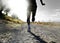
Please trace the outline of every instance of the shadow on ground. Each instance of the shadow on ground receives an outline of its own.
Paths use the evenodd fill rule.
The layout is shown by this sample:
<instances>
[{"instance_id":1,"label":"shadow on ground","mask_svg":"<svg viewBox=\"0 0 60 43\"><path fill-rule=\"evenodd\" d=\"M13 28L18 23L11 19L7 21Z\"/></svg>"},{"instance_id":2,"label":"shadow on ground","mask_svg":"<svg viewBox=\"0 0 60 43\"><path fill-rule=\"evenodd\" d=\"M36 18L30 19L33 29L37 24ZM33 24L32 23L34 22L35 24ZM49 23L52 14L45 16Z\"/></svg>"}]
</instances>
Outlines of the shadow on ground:
<instances>
[{"instance_id":1,"label":"shadow on ground","mask_svg":"<svg viewBox=\"0 0 60 43\"><path fill-rule=\"evenodd\" d=\"M30 29L31 29L30 26L29 24L28 27L28 32L35 37L33 38L39 41L38 43L48 43L39 37L41 36L38 36L33 33L32 33Z\"/></svg>"}]
</instances>

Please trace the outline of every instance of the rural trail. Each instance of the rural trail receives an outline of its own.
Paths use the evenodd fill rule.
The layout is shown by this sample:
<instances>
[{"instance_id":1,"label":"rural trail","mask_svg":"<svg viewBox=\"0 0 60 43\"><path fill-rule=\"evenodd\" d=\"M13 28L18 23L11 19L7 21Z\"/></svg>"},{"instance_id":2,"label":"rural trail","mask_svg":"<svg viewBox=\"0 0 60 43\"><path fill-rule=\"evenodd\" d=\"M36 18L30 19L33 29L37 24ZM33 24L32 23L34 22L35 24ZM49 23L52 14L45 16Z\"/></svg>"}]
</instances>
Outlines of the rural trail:
<instances>
[{"instance_id":1,"label":"rural trail","mask_svg":"<svg viewBox=\"0 0 60 43\"><path fill-rule=\"evenodd\" d=\"M56 42L54 43L60 43L60 28L58 28L48 27L36 24L31 24L31 32L29 32L27 31L28 27L26 23L21 25L22 24L13 24L15 25L12 24L0 23L0 43L47 43L54 42L52 43ZM14 25L12 26L9 25Z\"/></svg>"}]
</instances>

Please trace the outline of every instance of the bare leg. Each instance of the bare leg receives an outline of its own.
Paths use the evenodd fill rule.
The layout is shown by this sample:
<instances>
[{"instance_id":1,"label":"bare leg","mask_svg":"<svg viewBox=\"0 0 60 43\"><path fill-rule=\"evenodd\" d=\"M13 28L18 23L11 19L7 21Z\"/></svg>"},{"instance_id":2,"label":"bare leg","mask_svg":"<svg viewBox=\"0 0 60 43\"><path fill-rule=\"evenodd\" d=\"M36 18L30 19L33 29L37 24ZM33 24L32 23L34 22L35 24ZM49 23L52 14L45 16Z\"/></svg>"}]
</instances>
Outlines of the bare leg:
<instances>
[{"instance_id":1,"label":"bare leg","mask_svg":"<svg viewBox=\"0 0 60 43\"><path fill-rule=\"evenodd\" d=\"M28 11L27 14L27 20L28 28L28 32L30 32L30 19L31 11Z\"/></svg>"},{"instance_id":2,"label":"bare leg","mask_svg":"<svg viewBox=\"0 0 60 43\"><path fill-rule=\"evenodd\" d=\"M32 12L32 22L36 21L35 20L36 11L37 7L35 7L35 8Z\"/></svg>"},{"instance_id":3,"label":"bare leg","mask_svg":"<svg viewBox=\"0 0 60 43\"><path fill-rule=\"evenodd\" d=\"M28 11L27 14L27 22L29 26L30 23L30 19L31 11Z\"/></svg>"}]
</instances>

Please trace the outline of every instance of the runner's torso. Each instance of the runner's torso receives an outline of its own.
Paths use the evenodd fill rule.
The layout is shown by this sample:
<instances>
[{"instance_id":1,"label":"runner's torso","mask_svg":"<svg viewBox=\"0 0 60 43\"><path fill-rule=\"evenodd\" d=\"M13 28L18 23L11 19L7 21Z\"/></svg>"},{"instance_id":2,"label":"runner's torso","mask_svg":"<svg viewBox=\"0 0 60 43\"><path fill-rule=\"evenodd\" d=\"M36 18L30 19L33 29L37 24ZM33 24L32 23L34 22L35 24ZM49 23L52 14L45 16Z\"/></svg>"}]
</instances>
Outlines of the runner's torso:
<instances>
[{"instance_id":1,"label":"runner's torso","mask_svg":"<svg viewBox=\"0 0 60 43\"><path fill-rule=\"evenodd\" d=\"M29 5L32 6L38 6L36 4L36 0L27 0L29 1Z\"/></svg>"}]
</instances>

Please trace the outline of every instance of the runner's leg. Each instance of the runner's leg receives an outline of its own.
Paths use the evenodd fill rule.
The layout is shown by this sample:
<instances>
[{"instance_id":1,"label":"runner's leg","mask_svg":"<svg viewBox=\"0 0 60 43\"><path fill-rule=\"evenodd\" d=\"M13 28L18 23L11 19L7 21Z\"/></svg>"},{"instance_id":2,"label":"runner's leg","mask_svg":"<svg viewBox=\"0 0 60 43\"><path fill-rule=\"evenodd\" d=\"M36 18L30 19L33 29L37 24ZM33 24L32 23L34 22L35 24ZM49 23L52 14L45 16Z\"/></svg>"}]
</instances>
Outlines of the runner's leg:
<instances>
[{"instance_id":1,"label":"runner's leg","mask_svg":"<svg viewBox=\"0 0 60 43\"><path fill-rule=\"evenodd\" d=\"M35 17L37 8L36 6L33 11L32 9L32 22L36 21L35 20Z\"/></svg>"}]
</instances>

